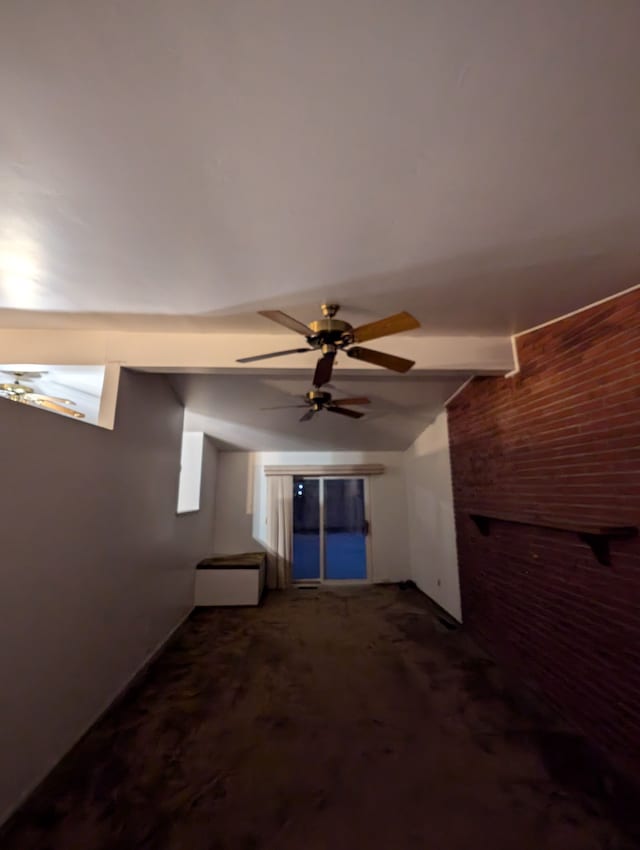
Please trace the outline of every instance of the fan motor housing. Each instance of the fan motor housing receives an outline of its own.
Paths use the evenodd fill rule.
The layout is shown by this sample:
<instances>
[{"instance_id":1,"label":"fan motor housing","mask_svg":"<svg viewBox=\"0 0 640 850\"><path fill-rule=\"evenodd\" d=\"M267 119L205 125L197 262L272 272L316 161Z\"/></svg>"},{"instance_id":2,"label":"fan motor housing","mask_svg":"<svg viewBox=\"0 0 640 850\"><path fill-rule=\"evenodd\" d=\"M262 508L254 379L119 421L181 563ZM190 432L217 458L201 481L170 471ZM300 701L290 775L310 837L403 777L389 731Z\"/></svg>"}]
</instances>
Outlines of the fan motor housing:
<instances>
[{"instance_id":1,"label":"fan motor housing","mask_svg":"<svg viewBox=\"0 0 640 850\"><path fill-rule=\"evenodd\" d=\"M332 397L330 393L319 390L313 390L305 393L305 398L308 403L318 409L325 405L330 403Z\"/></svg>"},{"instance_id":2,"label":"fan motor housing","mask_svg":"<svg viewBox=\"0 0 640 850\"><path fill-rule=\"evenodd\" d=\"M349 339L349 332L353 329L351 324L334 318L326 318L309 323L309 327L313 334L307 338L308 343L317 347L326 344L344 344Z\"/></svg>"}]
</instances>

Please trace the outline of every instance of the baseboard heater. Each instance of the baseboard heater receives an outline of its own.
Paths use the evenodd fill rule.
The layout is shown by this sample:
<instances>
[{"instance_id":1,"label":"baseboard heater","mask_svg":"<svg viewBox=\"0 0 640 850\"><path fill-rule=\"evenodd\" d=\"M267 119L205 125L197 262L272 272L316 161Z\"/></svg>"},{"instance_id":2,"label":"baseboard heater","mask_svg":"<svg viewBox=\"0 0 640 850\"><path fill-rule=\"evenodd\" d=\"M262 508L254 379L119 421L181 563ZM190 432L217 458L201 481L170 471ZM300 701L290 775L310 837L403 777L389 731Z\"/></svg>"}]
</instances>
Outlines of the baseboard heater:
<instances>
[{"instance_id":1,"label":"baseboard heater","mask_svg":"<svg viewBox=\"0 0 640 850\"><path fill-rule=\"evenodd\" d=\"M195 594L194 606L255 606L259 604L264 590L266 578L266 555L263 551L230 555L219 555L202 560L196 567Z\"/></svg>"}]
</instances>

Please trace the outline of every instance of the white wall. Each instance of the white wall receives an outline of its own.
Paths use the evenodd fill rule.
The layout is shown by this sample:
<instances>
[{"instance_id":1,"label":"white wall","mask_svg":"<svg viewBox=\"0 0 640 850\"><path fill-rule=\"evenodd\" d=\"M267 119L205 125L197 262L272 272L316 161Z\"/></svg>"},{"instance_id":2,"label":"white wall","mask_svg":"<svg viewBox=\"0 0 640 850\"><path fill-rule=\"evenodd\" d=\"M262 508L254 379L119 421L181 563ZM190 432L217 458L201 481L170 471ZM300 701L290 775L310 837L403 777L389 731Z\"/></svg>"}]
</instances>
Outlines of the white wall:
<instances>
[{"instance_id":1,"label":"white wall","mask_svg":"<svg viewBox=\"0 0 640 850\"><path fill-rule=\"evenodd\" d=\"M194 564L211 551L216 448L205 440L201 512L180 516L176 514L183 411L164 376L122 372L116 426L112 432L0 400L0 512L4 535L0 559L0 817L1 821L49 770L120 691L193 606Z\"/></svg>"},{"instance_id":2,"label":"white wall","mask_svg":"<svg viewBox=\"0 0 640 850\"><path fill-rule=\"evenodd\" d=\"M186 513L199 510L202 478L204 445L204 434L200 432L184 431L182 437L179 483L177 506L177 513Z\"/></svg>"},{"instance_id":3,"label":"white wall","mask_svg":"<svg viewBox=\"0 0 640 850\"><path fill-rule=\"evenodd\" d=\"M461 620L461 609L449 447L447 415L445 411L424 431L404 454L404 462L408 510L409 554L412 577L418 587L457 619Z\"/></svg>"},{"instance_id":4,"label":"white wall","mask_svg":"<svg viewBox=\"0 0 640 850\"><path fill-rule=\"evenodd\" d=\"M265 465L363 463L383 463L387 468L384 476L371 476L371 522L372 574L375 581L397 581L411 577L421 590L460 621L461 612L447 420L443 411L405 453L397 452L223 452L219 454L214 527L214 549L221 554L254 550L264 547L266 536L266 479L262 470Z\"/></svg>"},{"instance_id":5,"label":"white wall","mask_svg":"<svg viewBox=\"0 0 640 850\"><path fill-rule=\"evenodd\" d=\"M266 533L266 479L263 472L264 465L382 463L386 468L384 475L370 477L370 498L371 574L374 581L397 581L409 578L406 500L402 452L220 452L219 457L216 497L217 507L214 524L214 544L216 552L221 554L253 550L265 547Z\"/></svg>"},{"instance_id":6,"label":"white wall","mask_svg":"<svg viewBox=\"0 0 640 850\"><path fill-rule=\"evenodd\" d=\"M253 527L253 469L256 454L248 452L236 452L220 451L218 455L218 466L215 499L217 507L214 516L213 545L215 554L231 554L259 550L263 547L254 536Z\"/></svg>"}]
</instances>

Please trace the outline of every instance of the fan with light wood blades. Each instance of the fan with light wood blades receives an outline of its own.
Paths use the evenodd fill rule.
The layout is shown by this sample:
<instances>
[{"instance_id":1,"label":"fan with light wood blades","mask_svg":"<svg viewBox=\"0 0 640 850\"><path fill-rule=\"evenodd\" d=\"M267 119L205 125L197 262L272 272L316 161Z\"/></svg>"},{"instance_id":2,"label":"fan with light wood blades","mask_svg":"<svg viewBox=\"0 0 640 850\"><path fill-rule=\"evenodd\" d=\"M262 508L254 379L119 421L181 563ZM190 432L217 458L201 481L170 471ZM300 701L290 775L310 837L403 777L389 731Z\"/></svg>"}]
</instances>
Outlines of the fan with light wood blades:
<instances>
[{"instance_id":1,"label":"fan with light wood blades","mask_svg":"<svg viewBox=\"0 0 640 850\"><path fill-rule=\"evenodd\" d=\"M348 323L335 318L340 306L335 304L322 304L321 308L324 318L307 325L280 311L259 311L259 314L300 334L305 337L308 347L293 349L237 359L241 363L249 363L271 358L310 351L321 351L322 355L317 364L312 383L317 389L328 383L331 379L335 357L339 351L343 351L349 357L376 365L400 373L405 373L414 365L414 361L371 349L361 347L359 343L410 330L420 327L420 323L406 311L354 328Z\"/></svg>"},{"instance_id":2,"label":"fan with light wood blades","mask_svg":"<svg viewBox=\"0 0 640 850\"><path fill-rule=\"evenodd\" d=\"M361 412L349 409L348 405L363 405L371 403L368 398L362 397L334 399L330 393L316 389L308 392L303 396L304 403L300 404L261 408L265 410L294 409L308 408L305 414L301 417L300 421L310 421L319 411L324 410L359 420L365 415Z\"/></svg>"},{"instance_id":3,"label":"fan with light wood blades","mask_svg":"<svg viewBox=\"0 0 640 850\"><path fill-rule=\"evenodd\" d=\"M78 419L82 419L85 415L79 411L70 408L76 404L72 400L51 396L36 392L34 388L22 382L36 380L46 373L38 372L4 372L4 374L10 375L14 378L14 382L0 383L0 397L15 402L46 409Z\"/></svg>"}]
</instances>

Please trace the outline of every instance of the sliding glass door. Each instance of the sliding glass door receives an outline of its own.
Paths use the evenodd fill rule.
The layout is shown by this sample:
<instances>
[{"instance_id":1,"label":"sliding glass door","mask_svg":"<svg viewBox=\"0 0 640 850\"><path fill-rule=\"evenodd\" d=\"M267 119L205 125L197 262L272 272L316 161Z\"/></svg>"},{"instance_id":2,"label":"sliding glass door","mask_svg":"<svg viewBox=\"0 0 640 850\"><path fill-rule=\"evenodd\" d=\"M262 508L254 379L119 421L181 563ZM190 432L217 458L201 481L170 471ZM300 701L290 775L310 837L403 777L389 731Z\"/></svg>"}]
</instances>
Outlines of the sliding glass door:
<instances>
[{"instance_id":1,"label":"sliding glass door","mask_svg":"<svg viewBox=\"0 0 640 850\"><path fill-rule=\"evenodd\" d=\"M293 562L293 581L362 581L368 578L367 559L367 538L369 530L367 515L366 482L364 478L307 478L295 477L294 481Z\"/></svg>"},{"instance_id":2,"label":"sliding glass door","mask_svg":"<svg viewBox=\"0 0 640 850\"><path fill-rule=\"evenodd\" d=\"M320 479L294 477L293 518L293 581L320 580L322 571L321 566L322 559L321 546L321 523Z\"/></svg>"},{"instance_id":3,"label":"sliding glass door","mask_svg":"<svg viewBox=\"0 0 640 850\"><path fill-rule=\"evenodd\" d=\"M368 525L365 514L365 504L364 479L324 479L324 520L325 580L365 580L367 576L367 541Z\"/></svg>"}]
</instances>

